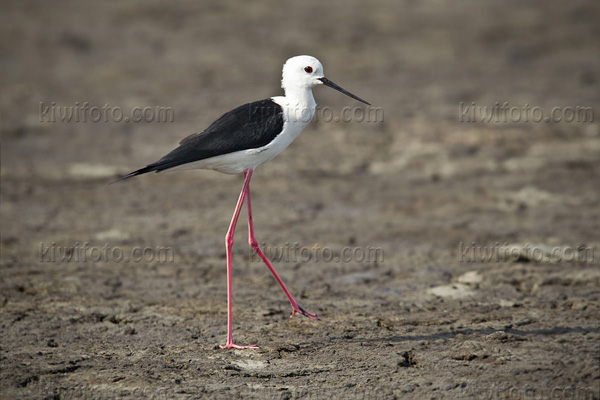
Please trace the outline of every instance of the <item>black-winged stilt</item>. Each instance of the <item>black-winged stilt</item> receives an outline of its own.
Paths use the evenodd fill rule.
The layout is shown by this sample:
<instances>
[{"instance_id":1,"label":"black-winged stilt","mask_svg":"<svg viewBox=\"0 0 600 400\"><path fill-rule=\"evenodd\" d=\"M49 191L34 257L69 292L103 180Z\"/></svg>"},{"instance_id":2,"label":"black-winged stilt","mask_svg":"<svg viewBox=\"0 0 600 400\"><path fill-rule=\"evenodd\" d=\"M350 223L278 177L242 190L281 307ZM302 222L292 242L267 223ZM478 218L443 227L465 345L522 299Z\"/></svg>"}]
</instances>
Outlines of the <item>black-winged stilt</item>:
<instances>
[{"instance_id":1,"label":"black-winged stilt","mask_svg":"<svg viewBox=\"0 0 600 400\"><path fill-rule=\"evenodd\" d=\"M279 96L243 105L223 115L202 132L191 135L181 141L178 147L157 161L118 179L112 183L146 173L180 169L210 169L230 174L244 173L244 181L226 237L228 321L228 332L226 345L219 347L239 349L256 348L258 346L240 346L233 343L232 332L232 276L231 253L234 231L244 200L246 200L248 217L249 244L266 265L287 297L293 309L291 318L298 312L307 317L317 321L317 315L308 312L298 305L260 248L254 236L249 185L254 169L259 165L275 157L282 151L298 136L311 120L316 110L316 104L312 91L313 87L323 84L366 104L370 104L354 95L324 77L322 64L316 58L304 55L288 59L283 67L282 86L286 96Z\"/></svg>"}]
</instances>

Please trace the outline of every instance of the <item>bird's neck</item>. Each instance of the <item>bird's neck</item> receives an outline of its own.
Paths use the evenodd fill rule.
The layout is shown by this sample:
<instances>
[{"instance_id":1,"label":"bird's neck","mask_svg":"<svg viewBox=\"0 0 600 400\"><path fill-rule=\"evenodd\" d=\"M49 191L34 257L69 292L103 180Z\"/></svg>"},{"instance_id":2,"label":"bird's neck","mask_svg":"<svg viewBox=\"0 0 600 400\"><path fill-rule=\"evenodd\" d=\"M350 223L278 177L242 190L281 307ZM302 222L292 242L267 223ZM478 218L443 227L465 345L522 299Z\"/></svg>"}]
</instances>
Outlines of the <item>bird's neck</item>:
<instances>
[{"instance_id":1,"label":"bird's neck","mask_svg":"<svg viewBox=\"0 0 600 400\"><path fill-rule=\"evenodd\" d=\"M302 120L308 123L314 114L316 107L316 103L311 88L301 87L285 87L285 102L287 106L287 110L288 114L291 119Z\"/></svg>"}]
</instances>

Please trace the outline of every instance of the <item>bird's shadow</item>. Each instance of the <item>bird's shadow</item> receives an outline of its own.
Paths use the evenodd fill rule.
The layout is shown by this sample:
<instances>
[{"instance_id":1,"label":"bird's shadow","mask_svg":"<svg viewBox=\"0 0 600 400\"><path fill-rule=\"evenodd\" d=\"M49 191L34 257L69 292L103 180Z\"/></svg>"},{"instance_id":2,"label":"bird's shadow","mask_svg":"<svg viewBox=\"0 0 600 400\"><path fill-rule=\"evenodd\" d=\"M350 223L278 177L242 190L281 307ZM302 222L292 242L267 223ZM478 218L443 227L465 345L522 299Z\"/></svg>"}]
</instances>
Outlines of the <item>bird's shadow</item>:
<instances>
[{"instance_id":1,"label":"bird's shadow","mask_svg":"<svg viewBox=\"0 0 600 400\"><path fill-rule=\"evenodd\" d=\"M353 338L348 340L352 342L368 343L377 342L387 343L392 342L429 341L441 340L454 338L458 335L472 336L473 335L482 335L486 336L498 332L502 332L522 337L533 336L542 336L563 335L573 333L585 334L592 333L596 333L600 332L600 328L564 327L559 326L548 329L525 330L509 328L503 329L496 329L492 328L482 329L459 329L427 335L401 335L385 337L371 338Z\"/></svg>"}]
</instances>

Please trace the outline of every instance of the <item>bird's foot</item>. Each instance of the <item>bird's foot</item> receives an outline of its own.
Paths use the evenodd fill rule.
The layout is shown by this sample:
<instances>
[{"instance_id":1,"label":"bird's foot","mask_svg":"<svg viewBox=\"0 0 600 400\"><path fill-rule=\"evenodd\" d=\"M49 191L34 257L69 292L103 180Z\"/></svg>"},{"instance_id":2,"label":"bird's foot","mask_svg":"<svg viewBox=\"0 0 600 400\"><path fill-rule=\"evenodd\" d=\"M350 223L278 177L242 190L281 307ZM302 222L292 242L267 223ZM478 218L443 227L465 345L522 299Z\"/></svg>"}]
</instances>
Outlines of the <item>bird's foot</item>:
<instances>
[{"instance_id":1,"label":"bird's foot","mask_svg":"<svg viewBox=\"0 0 600 400\"><path fill-rule=\"evenodd\" d=\"M226 345L220 345L219 347L222 349L258 349L259 347L255 345L246 346L242 346L231 343L227 343Z\"/></svg>"},{"instance_id":2,"label":"bird's foot","mask_svg":"<svg viewBox=\"0 0 600 400\"><path fill-rule=\"evenodd\" d=\"M296 312L298 312L303 315L311 319L315 320L319 320L319 319L316 314L313 314L308 312L298 305L296 303L296 306L293 306L293 311L291 316L289 317L292 318L295 316Z\"/></svg>"}]
</instances>

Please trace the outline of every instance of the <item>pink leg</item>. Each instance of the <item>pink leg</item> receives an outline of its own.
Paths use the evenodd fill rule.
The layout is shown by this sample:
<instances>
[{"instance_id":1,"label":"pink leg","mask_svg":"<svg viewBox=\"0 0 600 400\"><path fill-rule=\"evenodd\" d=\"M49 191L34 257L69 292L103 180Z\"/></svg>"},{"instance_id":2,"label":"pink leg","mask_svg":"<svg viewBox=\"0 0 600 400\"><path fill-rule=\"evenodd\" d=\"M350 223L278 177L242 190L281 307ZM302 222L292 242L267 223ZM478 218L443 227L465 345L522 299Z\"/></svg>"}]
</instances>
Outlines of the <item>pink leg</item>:
<instances>
[{"instance_id":1,"label":"pink leg","mask_svg":"<svg viewBox=\"0 0 600 400\"><path fill-rule=\"evenodd\" d=\"M248 219L249 241L250 245L262 260L270 271L281 288L287 297L293 309L291 319L298 312L305 316L314 320L318 320L317 316L304 310L294 299L264 254L259 247L258 243L254 236L252 215L249 184L245 186L245 193L247 205ZM247 177L248 183L253 171L251 170L246 171Z\"/></svg>"},{"instance_id":2,"label":"pink leg","mask_svg":"<svg viewBox=\"0 0 600 400\"><path fill-rule=\"evenodd\" d=\"M232 334L232 274L231 251L233 243L233 238L235 229L239 215L249 183L252 174L252 170L249 170L244 173L244 182L230 225L225 238L226 246L227 270L227 290L228 312L228 333L226 346L221 345L220 348L225 349L248 349L246 348L255 349L259 347L255 346L240 346L233 343Z\"/></svg>"}]
</instances>

